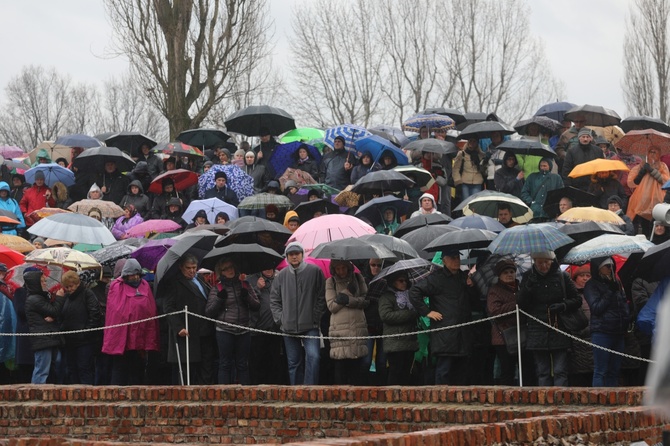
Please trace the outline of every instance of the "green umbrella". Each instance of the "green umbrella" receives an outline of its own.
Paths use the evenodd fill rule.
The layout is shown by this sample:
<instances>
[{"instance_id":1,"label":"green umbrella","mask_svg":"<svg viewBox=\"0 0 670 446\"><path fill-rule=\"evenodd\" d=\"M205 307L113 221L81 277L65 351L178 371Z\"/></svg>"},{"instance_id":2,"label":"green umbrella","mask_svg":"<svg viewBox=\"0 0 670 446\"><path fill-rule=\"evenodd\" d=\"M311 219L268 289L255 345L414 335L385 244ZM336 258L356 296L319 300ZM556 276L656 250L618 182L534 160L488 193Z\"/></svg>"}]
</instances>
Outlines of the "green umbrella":
<instances>
[{"instance_id":1,"label":"green umbrella","mask_svg":"<svg viewBox=\"0 0 670 446\"><path fill-rule=\"evenodd\" d=\"M168 232L166 233L160 233L156 234L153 236L149 237L149 239L156 240L171 238L175 237L176 236L180 234L172 232Z\"/></svg>"},{"instance_id":2,"label":"green umbrella","mask_svg":"<svg viewBox=\"0 0 670 446\"><path fill-rule=\"evenodd\" d=\"M79 243L74 245L72 249L82 252L93 252L99 250L104 246L100 244Z\"/></svg>"},{"instance_id":3,"label":"green umbrella","mask_svg":"<svg viewBox=\"0 0 670 446\"><path fill-rule=\"evenodd\" d=\"M320 151L318 152L323 153L323 151L326 146L324 142L324 138L323 137L321 138L317 138L306 142L307 145L310 145L315 147Z\"/></svg>"},{"instance_id":4,"label":"green umbrella","mask_svg":"<svg viewBox=\"0 0 670 446\"><path fill-rule=\"evenodd\" d=\"M297 141L303 141L303 142L316 139L323 139L326 133L322 130L314 128L296 128L284 134L280 140L281 143L287 143Z\"/></svg>"}]
</instances>

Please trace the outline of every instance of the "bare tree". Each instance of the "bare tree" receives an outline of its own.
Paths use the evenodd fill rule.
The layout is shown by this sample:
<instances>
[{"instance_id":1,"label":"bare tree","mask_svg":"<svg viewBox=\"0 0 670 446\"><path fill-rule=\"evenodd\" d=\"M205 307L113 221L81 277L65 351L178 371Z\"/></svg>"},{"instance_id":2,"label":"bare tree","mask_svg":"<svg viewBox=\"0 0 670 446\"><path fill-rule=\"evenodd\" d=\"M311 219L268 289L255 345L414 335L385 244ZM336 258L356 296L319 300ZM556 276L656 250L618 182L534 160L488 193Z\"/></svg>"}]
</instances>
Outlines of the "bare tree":
<instances>
[{"instance_id":1,"label":"bare tree","mask_svg":"<svg viewBox=\"0 0 670 446\"><path fill-rule=\"evenodd\" d=\"M138 83L150 100L168 120L172 139L185 129L198 127L216 104L231 98L240 79L250 72L265 69L263 62L269 53L267 7L266 0L106 0L105 4L117 37L119 50L129 58L134 81Z\"/></svg>"},{"instance_id":2,"label":"bare tree","mask_svg":"<svg viewBox=\"0 0 670 446\"><path fill-rule=\"evenodd\" d=\"M0 134L6 142L19 145L25 149L34 147L44 140L52 140L67 127L70 116L70 99L71 81L69 77L58 74L54 68L48 69L38 66L27 66L22 69L20 73L9 81L5 88L6 97L0 118Z\"/></svg>"},{"instance_id":3,"label":"bare tree","mask_svg":"<svg viewBox=\"0 0 670 446\"><path fill-rule=\"evenodd\" d=\"M670 77L670 49L668 45L668 25L670 14L670 0L636 0L630 7L626 25L623 62L624 70L624 79L622 84L626 106L632 114L659 116L661 120L668 121L668 116Z\"/></svg>"},{"instance_id":4,"label":"bare tree","mask_svg":"<svg viewBox=\"0 0 670 446\"><path fill-rule=\"evenodd\" d=\"M372 15L370 2L365 0L341 1L318 0L302 5L294 10L293 35L290 41L294 64L295 96L299 101L298 116L321 127L344 123L354 123L367 126L379 111L382 98L380 72L383 54L379 41L371 31L374 24L369 22Z\"/></svg>"},{"instance_id":5,"label":"bare tree","mask_svg":"<svg viewBox=\"0 0 670 446\"><path fill-rule=\"evenodd\" d=\"M448 74L442 80L455 81L455 85L441 85L444 93L441 103L461 107L466 111L494 112L506 117L512 122L527 114L542 103L553 100L562 95L562 87L546 68L549 63L544 56L542 43L531 33L529 23L529 8L524 0L511 0L503 2L491 0L449 0L447 5L436 10L445 29L450 30L441 35L445 44L440 46L442 59Z\"/></svg>"}]
</instances>

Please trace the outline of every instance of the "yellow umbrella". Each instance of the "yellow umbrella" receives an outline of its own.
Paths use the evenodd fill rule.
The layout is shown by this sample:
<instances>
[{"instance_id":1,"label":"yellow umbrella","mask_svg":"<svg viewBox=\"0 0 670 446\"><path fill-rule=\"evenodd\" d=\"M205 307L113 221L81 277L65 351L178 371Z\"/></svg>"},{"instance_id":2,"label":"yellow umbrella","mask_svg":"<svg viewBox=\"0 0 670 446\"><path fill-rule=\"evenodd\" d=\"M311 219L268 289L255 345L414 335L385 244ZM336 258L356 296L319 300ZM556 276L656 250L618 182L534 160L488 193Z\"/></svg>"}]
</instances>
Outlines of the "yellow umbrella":
<instances>
[{"instance_id":1,"label":"yellow umbrella","mask_svg":"<svg viewBox=\"0 0 670 446\"><path fill-rule=\"evenodd\" d=\"M101 265L90 255L73 249L60 247L51 248L36 250L27 255L25 259L25 263L31 263L51 265L55 265L77 270L92 269L101 268Z\"/></svg>"},{"instance_id":2,"label":"yellow umbrella","mask_svg":"<svg viewBox=\"0 0 670 446\"><path fill-rule=\"evenodd\" d=\"M575 178L595 174L599 172L616 171L629 171L629 169L623 161L606 159L595 159L575 166L568 176L571 178Z\"/></svg>"},{"instance_id":3,"label":"yellow umbrella","mask_svg":"<svg viewBox=\"0 0 670 446\"><path fill-rule=\"evenodd\" d=\"M23 238L18 236L5 234L0 234L0 245L3 245L13 250L23 253L27 253L35 250L35 247L29 242Z\"/></svg>"},{"instance_id":4,"label":"yellow umbrella","mask_svg":"<svg viewBox=\"0 0 670 446\"><path fill-rule=\"evenodd\" d=\"M616 214L608 210L595 207L575 207L568 210L555 219L560 222L572 223L585 222L590 221L602 223L609 223L617 225L622 225L626 223Z\"/></svg>"}]
</instances>

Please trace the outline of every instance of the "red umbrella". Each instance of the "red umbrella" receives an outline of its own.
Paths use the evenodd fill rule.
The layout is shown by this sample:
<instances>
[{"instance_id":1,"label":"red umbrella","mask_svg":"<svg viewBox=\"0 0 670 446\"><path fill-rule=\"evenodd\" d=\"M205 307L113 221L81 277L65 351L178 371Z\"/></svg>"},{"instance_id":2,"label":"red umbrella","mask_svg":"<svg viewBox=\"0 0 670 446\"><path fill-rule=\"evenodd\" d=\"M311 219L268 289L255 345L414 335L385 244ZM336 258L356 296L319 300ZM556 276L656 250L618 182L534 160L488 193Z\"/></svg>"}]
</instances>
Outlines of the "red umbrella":
<instances>
[{"instance_id":1,"label":"red umbrella","mask_svg":"<svg viewBox=\"0 0 670 446\"><path fill-rule=\"evenodd\" d=\"M667 154L670 150L670 134L661 132L651 129L633 130L629 132L614 144L626 154L633 154L645 157L651 147L657 147L661 152L661 154Z\"/></svg>"},{"instance_id":2,"label":"red umbrella","mask_svg":"<svg viewBox=\"0 0 670 446\"><path fill-rule=\"evenodd\" d=\"M41 269L47 278L48 291L53 293L60 288L60 283L63 272L67 271L69 269L56 265L48 265L27 263L23 263L9 269L4 281L9 285L13 293L24 285L23 273L27 268L32 267Z\"/></svg>"},{"instance_id":3,"label":"red umbrella","mask_svg":"<svg viewBox=\"0 0 670 446\"><path fill-rule=\"evenodd\" d=\"M163 192L162 187L162 182L165 178L169 178L173 180L175 185L175 190L180 191L198 183L198 175L194 172L184 169L177 169L168 171L156 177L151 183L148 191L159 195Z\"/></svg>"},{"instance_id":4,"label":"red umbrella","mask_svg":"<svg viewBox=\"0 0 670 446\"><path fill-rule=\"evenodd\" d=\"M64 213L71 213L71 211L58 208L46 207L34 211L30 213L25 217L28 219L30 219L35 223L44 218L48 217L52 215Z\"/></svg>"},{"instance_id":5,"label":"red umbrella","mask_svg":"<svg viewBox=\"0 0 670 446\"><path fill-rule=\"evenodd\" d=\"M13 250L2 245L0 245L0 262L5 263L9 269L17 265L24 263L25 256L21 253L17 251Z\"/></svg>"}]
</instances>

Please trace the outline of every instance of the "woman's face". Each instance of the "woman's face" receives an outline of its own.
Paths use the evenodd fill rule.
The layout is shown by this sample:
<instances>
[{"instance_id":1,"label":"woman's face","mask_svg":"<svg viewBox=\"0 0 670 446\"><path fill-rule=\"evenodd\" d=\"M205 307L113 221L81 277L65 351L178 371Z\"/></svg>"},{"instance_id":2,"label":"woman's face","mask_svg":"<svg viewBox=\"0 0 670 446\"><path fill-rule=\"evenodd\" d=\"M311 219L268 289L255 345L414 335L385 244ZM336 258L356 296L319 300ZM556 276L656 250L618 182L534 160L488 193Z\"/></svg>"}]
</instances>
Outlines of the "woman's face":
<instances>
[{"instance_id":1,"label":"woman's face","mask_svg":"<svg viewBox=\"0 0 670 446\"><path fill-rule=\"evenodd\" d=\"M585 272L580 274L575 278L575 283L578 289L584 288L585 285L591 277L591 273Z\"/></svg>"},{"instance_id":2,"label":"woman's face","mask_svg":"<svg viewBox=\"0 0 670 446\"><path fill-rule=\"evenodd\" d=\"M300 148L298 152L300 159L305 160L308 156L308 152L306 149L302 148L301 150Z\"/></svg>"},{"instance_id":3,"label":"woman's face","mask_svg":"<svg viewBox=\"0 0 670 446\"><path fill-rule=\"evenodd\" d=\"M654 227L654 234L658 236L664 235L666 231L666 227L664 225L660 224L656 224Z\"/></svg>"},{"instance_id":4,"label":"woman's face","mask_svg":"<svg viewBox=\"0 0 670 446\"><path fill-rule=\"evenodd\" d=\"M202 225L206 223L206 218L204 217L196 217L196 222L198 225Z\"/></svg>"},{"instance_id":5,"label":"woman's face","mask_svg":"<svg viewBox=\"0 0 670 446\"><path fill-rule=\"evenodd\" d=\"M347 277L348 273L348 269L346 264L342 263L339 263L335 265L334 269L335 273L338 277L342 279Z\"/></svg>"},{"instance_id":6,"label":"woman's face","mask_svg":"<svg viewBox=\"0 0 670 446\"><path fill-rule=\"evenodd\" d=\"M139 193L139 187L137 186L131 186L130 189L131 189L131 193L135 195Z\"/></svg>"},{"instance_id":7,"label":"woman's face","mask_svg":"<svg viewBox=\"0 0 670 446\"><path fill-rule=\"evenodd\" d=\"M124 209L124 217L127 218L125 219L130 218L130 210L128 209Z\"/></svg>"},{"instance_id":8,"label":"woman's face","mask_svg":"<svg viewBox=\"0 0 670 446\"><path fill-rule=\"evenodd\" d=\"M89 192L90 198L91 199L99 199L100 197L100 191L96 190Z\"/></svg>"},{"instance_id":9,"label":"woman's face","mask_svg":"<svg viewBox=\"0 0 670 446\"><path fill-rule=\"evenodd\" d=\"M255 157L252 155L248 155L250 156L245 156L245 161L247 165L253 165L255 161Z\"/></svg>"},{"instance_id":10,"label":"woman's face","mask_svg":"<svg viewBox=\"0 0 670 446\"><path fill-rule=\"evenodd\" d=\"M400 291L404 291L407 290L408 286L408 282L406 277L399 277L394 280L393 285L394 288Z\"/></svg>"},{"instance_id":11,"label":"woman's face","mask_svg":"<svg viewBox=\"0 0 670 446\"><path fill-rule=\"evenodd\" d=\"M362 164L366 166L370 165L372 160L371 161L371 157L367 155L364 155L361 159Z\"/></svg>"},{"instance_id":12,"label":"woman's face","mask_svg":"<svg viewBox=\"0 0 670 446\"><path fill-rule=\"evenodd\" d=\"M225 224L227 222L225 218L221 216L218 216L216 220L216 224Z\"/></svg>"},{"instance_id":13,"label":"woman's face","mask_svg":"<svg viewBox=\"0 0 670 446\"><path fill-rule=\"evenodd\" d=\"M236 273L234 263L229 261L225 261L221 267L221 275L227 279L231 279L235 277Z\"/></svg>"}]
</instances>

